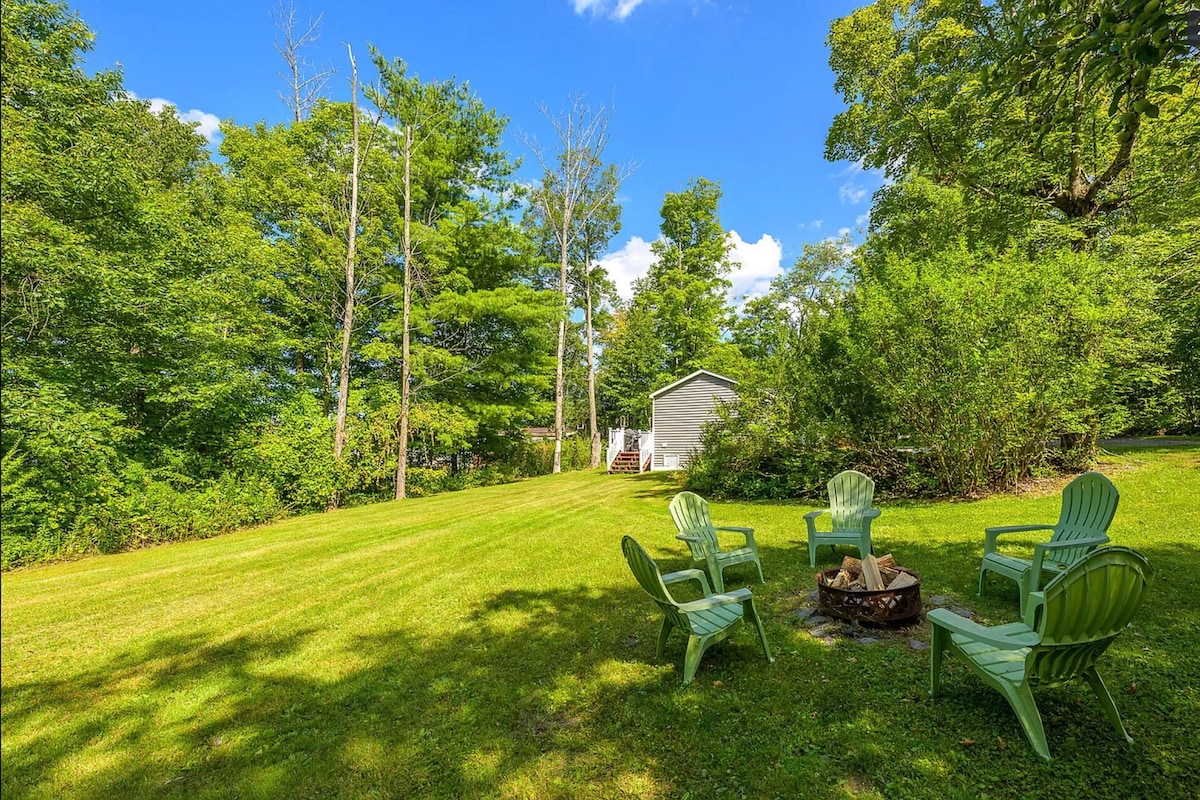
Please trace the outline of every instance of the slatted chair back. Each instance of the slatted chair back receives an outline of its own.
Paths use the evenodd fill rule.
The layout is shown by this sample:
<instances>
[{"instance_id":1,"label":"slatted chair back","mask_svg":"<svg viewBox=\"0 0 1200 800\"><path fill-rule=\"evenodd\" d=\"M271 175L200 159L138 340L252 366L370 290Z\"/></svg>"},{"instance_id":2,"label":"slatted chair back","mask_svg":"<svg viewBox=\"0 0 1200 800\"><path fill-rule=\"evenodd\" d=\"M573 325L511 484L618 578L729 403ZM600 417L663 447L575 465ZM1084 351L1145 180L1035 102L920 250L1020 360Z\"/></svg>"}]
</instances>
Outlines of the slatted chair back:
<instances>
[{"instance_id":1,"label":"slatted chair back","mask_svg":"<svg viewBox=\"0 0 1200 800\"><path fill-rule=\"evenodd\" d=\"M1127 626L1142 604L1148 591L1153 570L1143 555L1129 548L1113 546L1093 550L1048 584L1040 593L1032 595L1030 606L1026 611L1026 624L1038 630L1041 639L1026 658L1026 676L1031 684L1052 685L1078 677L1094 667L1097 659Z\"/></svg>"},{"instance_id":2,"label":"slatted chair back","mask_svg":"<svg viewBox=\"0 0 1200 800\"><path fill-rule=\"evenodd\" d=\"M1062 492L1062 508L1051 542L1063 542L1104 537L1115 515L1119 501L1119 492L1108 478L1096 472L1087 472L1074 479ZM1060 550L1048 555L1048 559L1063 564L1072 564L1081 559L1091 550L1087 547Z\"/></svg>"},{"instance_id":3,"label":"slatted chair back","mask_svg":"<svg viewBox=\"0 0 1200 800\"><path fill-rule=\"evenodd\" d=\"M872 507L875 482L865 474L852 470L840 472L827 483L833 531L860 530L864 524L863 513Z\"/></svg>"},{"instance_id":4,"label":"slatted chair back","mask_svg":"<svg viewBox=\"0 0 1200 800\"><path fill-rule=\"evenodd\" d=\"M693 492L686 491L676 494L669 506L669 510L679 532L692 534L700 537L702 541L686 541L693 559L703 560L708 552L715 552L720 550L707 501Z\"/></svg>"},{"instance_id":5,"label":"slatted chair back","mask_svg":"<svg viewBox=\"0 0 1200 800\"><path fill-rule=\"evenodd\" d=\"M663 611L667 618L676 626L686 632L692 632L686 614L679 611L678 604L671 595L663 581L658 565L637 541L627 535L622 538L622 550L629 566L637 581Z\"/></svg>"}]
</instances>

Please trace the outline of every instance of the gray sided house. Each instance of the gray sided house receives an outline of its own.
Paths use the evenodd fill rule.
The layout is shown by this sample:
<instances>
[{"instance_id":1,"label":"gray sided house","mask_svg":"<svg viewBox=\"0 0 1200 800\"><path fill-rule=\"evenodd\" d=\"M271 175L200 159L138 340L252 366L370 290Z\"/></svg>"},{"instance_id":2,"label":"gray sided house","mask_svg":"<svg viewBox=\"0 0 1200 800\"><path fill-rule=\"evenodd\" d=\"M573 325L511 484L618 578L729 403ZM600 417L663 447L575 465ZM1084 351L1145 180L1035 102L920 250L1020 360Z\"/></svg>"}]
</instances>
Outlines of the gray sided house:
<instances>
[{"instance_id":1,"label":"gray sided house","mask_svg":"<svg viewBox=\"0 0 1200 800\"><path fill-rule=\"evenodd\" d=\"M694 450L698 450L701 444L703 425L717 418L717 403L731 403L738 399L735 380L704 370L699 370L651 394L652 406L653 451L650 467L652 471L679 469L685 467Z\"/></svg>"}]
</instances>

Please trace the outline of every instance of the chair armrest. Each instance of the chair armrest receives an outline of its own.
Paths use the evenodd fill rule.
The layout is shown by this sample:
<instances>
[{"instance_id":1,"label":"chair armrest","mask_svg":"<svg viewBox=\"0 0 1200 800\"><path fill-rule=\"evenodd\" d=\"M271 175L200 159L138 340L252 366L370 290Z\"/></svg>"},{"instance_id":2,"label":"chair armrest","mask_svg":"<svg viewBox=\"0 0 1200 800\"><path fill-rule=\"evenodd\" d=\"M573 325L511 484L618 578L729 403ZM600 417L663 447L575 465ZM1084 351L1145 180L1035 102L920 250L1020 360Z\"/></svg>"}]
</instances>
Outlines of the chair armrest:
<instances>
[{"instance_id":1,"label":"chair armrest","mask_svg":"<svg viewBox=\"0 0 1200 800\"><path fill-rule=\"evenodd\" d=\"M992 527L985 529L985 555L989 553L995 552L997 538L1002 534L1034 531L1039 530L1052 530L1055 525L1041 524L1034 525L1023 525Z\"/></svg>"},{"instance_id":2,"label":"chair armrest","mask_svg":"<svg viewBox=\"0 0 1200 800\"><path fill-rule=\"evenodd\" d=\"M1035 545L1035 550L1051 551L1069 549L1076 547L1090 547L1099 546L1107 543L1111 540L1106 535L1098 537L1086 538L1082 539L1053 541Z\"/></svg>"},{"instance_id":3,"label":"chair armrest","mask_svg":"<svg viewBox=\"0 0 1200 800\"><path fill-rule=\"evenodd\" d=\"M1044 612L1045 600L1045 595L1043 591L1039 591L1030 592L1025 595L1023 619L1024 624L1032 629L1036 629L1039 625L1040 621L1039 617Z\"/></svg>"},{"instance_id":4,"label":"chair armrest","mask_svg":"<svg viewBox=\"0 0 1200 800\"><path fill-rule=\"evenodd\" d=\"M863 517L866 519L873 519L879 517L881 513L881 509L877 508L870 508L863 512Z\"/></svg>"},{"instance_id":5,"label":"chair armrest","mask_svg":"<svg viewBox=\"0 0 1200 800\"><path fill-rule=\"evenodd\" d=\"M743 588L732 592L709 595L702 599L686 603L680 604L679 609L684 612L695 612L736 603L740 604L752 597L750 589Z\"/></svg>"},{"instance_id":6,"label":"chair armrest","mask_svg":"<svg viewBox=\"0 0 1200 800\"><path fill-rule=\"evenodd\" d=\"M831 513L831 509L820 509L809 512L804 515L804 519L806 523L808 535L811 539L817 534L816 525L816 520L824 514Z\"/></svg>"},{"instance_id":7,"label":"chair armrest","mask_svg":"<svg viewBox=\"0 0 1200 800\"><path fill-rule=\"evenodd\" d=\"M681 533L676 535L675 539L687 542L697 542L701 541L701 537L691 534Z\"/></svg>"},{"instance_id":8,"label":"chair armrest","mask_svg":"<svg viewBox=\"0 0 1200 800\"><path fill-rule=\"evenodd\" d=\"M706 597L711 595L711 589L704 571L699 569L686 569L660 576L665 586L692 580L698 580Z\"/></svg>"},{"instance_id":9,"label":"chair armrest","mask_svg":"<svg viewBox=\"0 0 1200 800\"><path fill-rule=\"evenodd\" d=\"M1036 582L1040 573L1044 569L1043 564L1045 555L1051 552L1082 547L1093 548L1108 543L1110 539L1106 536L1066 541L1040 543L1034 546L1034 553L1031 563L1031 572L1033 576L1033 581ZM1036 590L1037 586L1030 586L1031 590Z\"/></svg>"},{"instance_id":10,"label":"chair armrest","mask_svg":"<svg viewBox=\"0 0 1200 800\"><path fill-rule=\"evenodd\" d=\"M1029 628L1027 633L1003 636L992 633L989 628L955 614L946 609L935 609L927 613L927 619L933 624L946 629L953 633L959 633L967 636L976 641L1003 649L1014 650L1036 645L1041 640L1036 630Z\"/></svg>"},{"instance_id":11,"label":"chair armrest","mask_svg":"<svg viewBox=\"0 0 1200 800\"><path fill-rule=\"evenodd\" d=\"M750 547L756 550L756 544L754 538L754 529L747 527L723 526L718 526L713 529L717 531L726 531L743 534L746 546Z\"/></svg>"}]
</instances>

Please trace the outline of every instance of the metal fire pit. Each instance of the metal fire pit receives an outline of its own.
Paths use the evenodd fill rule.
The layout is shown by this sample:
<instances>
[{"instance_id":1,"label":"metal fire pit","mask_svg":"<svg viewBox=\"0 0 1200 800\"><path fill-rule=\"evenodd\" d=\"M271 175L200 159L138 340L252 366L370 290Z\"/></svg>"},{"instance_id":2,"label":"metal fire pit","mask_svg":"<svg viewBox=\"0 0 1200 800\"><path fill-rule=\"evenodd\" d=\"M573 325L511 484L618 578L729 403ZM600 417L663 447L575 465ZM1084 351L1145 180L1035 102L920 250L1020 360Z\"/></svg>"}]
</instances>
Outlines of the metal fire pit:
<instances>
[{"instance_id":1,"label":"metal fire pit","mask_svg":"<svg viewBox=\"0 0 1200 800\"><path fill-rule=\"evenodd\" d=\"M839 567L821 572L823 580L818 582L818 604L821 611L831 616L854 622L869 622L879 624L899 624L915 620L923 612L920 591L920 574L900 566L899 571L908 573L918 580L916 584L894 590L862 591L835 589L829 585L839 573Z\"/></svg>"}]
</instances>

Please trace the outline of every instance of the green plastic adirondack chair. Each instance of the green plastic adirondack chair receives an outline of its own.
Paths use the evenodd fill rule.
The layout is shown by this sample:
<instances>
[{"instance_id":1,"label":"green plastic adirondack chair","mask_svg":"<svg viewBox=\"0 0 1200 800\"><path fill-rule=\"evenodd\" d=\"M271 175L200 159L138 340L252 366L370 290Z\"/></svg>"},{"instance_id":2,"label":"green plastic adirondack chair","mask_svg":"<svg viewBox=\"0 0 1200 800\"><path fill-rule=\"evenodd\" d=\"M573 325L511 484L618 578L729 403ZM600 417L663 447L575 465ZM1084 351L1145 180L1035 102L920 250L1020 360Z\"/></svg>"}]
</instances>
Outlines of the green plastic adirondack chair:
<instances>
[{"instance_id":1,"label":"green plastic adirondack chair","mask_svg":"<svg viewBox=\"0 0 1200 800\"><path fill-rule=\"evenodd\" d=\"M870 529L872 520L879 516L880 510L872 507L874 484L873 480L860 472L851 470L841 472L827 483L830 508L809 512L804 516L807 525L810 566L815 568L817 548L822 545L848 544L858 547L860 558L872 552ZM816 530L816 520L825 513L832 515L831 531L823 532Z\"/></svg>"},{"instance_id":2,"label":"green plastic adirondack chair","mask_svg":"<svg viewBox=\"0 0 1200 800\"><path fill-rule=\"evenodd\" d=\"M676 538L686 542L692 557L693 566L702 565L707 569L710 579L717 592L724 592L723 570L730 566L745 563L754 563L760 576L760 582L765 582L762 571L753 528L741 527L714 527L711 519L707 502L699 496L691 492L681 492L672 499L669 510L679 532ZM716 531L727 531L741 534L744 539L744 546L731 550L721 550Z\"/></svg>"},{"instance_id":3,"label":"green plastic adirondack chair","mask_svg":"<svg viewBox=\"0 0 1200 800\"><path fill-rule=\"evenodd\" d=\"M726 639L735 627L745 619L755 626L767 662L774 662L750 589L741 589L728 593L711 594L704 572L699 569L687 569L662 576L656 563L632 536L623 536L622 549L631 570L639 583L663 611L664 618L658 639L656 657L661 658L670 633L677 627L689 636L684 663L683 685L693 680L703 654L710 646ZM675 601L666 586L688 580L698 580L705 594L703 599L685 603Z\"/></svg>"},{"instance_id":4,"label":"green plastic adirondack chair","mask_svg":"<svg viewBox=\"0 0 1200 800\"><path fill-rule=\"evenodd\" d=\"M1104 475L1089 471L1075 478L1062 492L1062 506L1058 522L1054 525L1022 525L986 528L985 549L979 576L979 595L983 594L986 574L991 571L1017 581L1020 590L1021 611L1024 612L1025 598L1044 584L1043 575L1059 573L1075 563L1097 547L1110 541L1106 533L1117 509L1120 493ZM1053 529L1050 541L1035 546L1032 560L998 553L998 537L1003 534Z\"/></svg>"},{"instance_id":5,"label":"green plastic adirondack chair","mask_svg":"<svg viewBox=\"0 0 1200 800\"><path fill-rule=\"evenodd\" d=\"M1050 582L1043 590L1030 595L1023 622L986 627L939 608L928 613L932 628L930 696L939 692L941 658L946 649L970 663L973 673L1002 693L1017 715L1033 748L1046 760L1051 759L1043 727L1032 693L1033 687L1052 686L1077 678L1085 679L1099 699L1108 719L1127 741L1132 741L1121 722L1119 713L1096 668L1096 661L1128 624L1144 600L1153 571L1146 559L1133 549L1115 546L1095 549Z\"/></svg>"}]
</instances>

